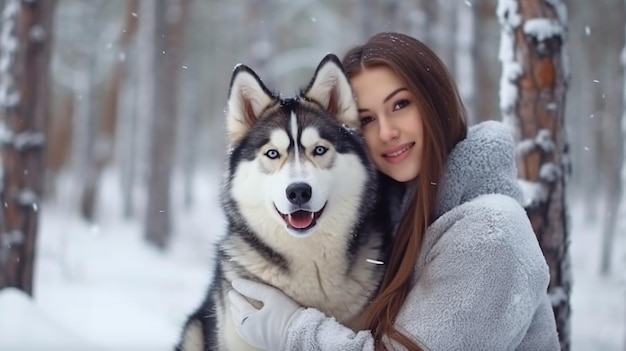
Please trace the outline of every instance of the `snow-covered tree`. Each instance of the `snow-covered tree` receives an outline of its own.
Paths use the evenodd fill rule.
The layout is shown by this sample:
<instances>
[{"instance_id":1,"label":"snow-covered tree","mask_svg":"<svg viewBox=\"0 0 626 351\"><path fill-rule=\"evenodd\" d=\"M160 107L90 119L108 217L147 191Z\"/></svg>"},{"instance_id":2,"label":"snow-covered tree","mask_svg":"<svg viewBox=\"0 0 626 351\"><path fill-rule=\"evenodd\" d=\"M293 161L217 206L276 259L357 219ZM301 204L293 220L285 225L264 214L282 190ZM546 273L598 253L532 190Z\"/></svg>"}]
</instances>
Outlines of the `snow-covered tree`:
<instances>
[{"instance_id":1,"label":"snow-covered tree","mask_svg":"<svg viewBox=\"0 0 626 351\"><path fill-rule=\"evenodd\" d=\"M540 0L534 1L498 0L497 15L502 27L499 58L502 63L502 74L500 86L500 106L504 121L511 126L517 141L519 180L524 189L525 207L550 269L551 280L549 288L562 350L570 350L570 303L571 275L568 248L569 235L566 186L570 171L568 147L564 124L566 95L569 82L569 76L566 46L567 42L567 8L561 0Z\"/></svg>"},{"instance_id":2,"label":"snow-covered tree","mask_svg":"<svg viewBox=\"0 0 626 351\"><path fill-rule=\"evenodd\" d=\"M0 104L3 116L0 127L2 163L0 193L2 208L0 212L0 287L16 287L31 295L33 291L33 279L34 261L43 183L44 164L43 160L46 124L50 110L49 105L49 65L52 40L52 23L55 1L28 2L16 0L6 0L0 18Z\"/></svg>"}]
</instances>

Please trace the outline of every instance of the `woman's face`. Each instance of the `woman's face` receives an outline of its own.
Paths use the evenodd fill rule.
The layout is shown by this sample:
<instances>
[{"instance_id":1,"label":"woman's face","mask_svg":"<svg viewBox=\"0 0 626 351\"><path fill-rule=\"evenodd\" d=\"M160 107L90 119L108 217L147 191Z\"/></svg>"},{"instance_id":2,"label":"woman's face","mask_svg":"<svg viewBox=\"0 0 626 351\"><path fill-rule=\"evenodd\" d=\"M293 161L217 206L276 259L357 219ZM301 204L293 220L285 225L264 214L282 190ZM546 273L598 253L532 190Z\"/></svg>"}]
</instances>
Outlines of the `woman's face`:
<instances>
[{"instance_id":1,"label":"woman's face","mask_svg":"<svg viewBox=\"0 0 626 351\"><path fill-rule=\"evenodd\" d=\"M351 79L351 84L356 95L362 132L371 158L379 170L398 182L407 182L417 177L420 173L423 150L423 125L416 99L402 79L392 70L384 65L365 69Z\"/></svg>"}]
</instances>

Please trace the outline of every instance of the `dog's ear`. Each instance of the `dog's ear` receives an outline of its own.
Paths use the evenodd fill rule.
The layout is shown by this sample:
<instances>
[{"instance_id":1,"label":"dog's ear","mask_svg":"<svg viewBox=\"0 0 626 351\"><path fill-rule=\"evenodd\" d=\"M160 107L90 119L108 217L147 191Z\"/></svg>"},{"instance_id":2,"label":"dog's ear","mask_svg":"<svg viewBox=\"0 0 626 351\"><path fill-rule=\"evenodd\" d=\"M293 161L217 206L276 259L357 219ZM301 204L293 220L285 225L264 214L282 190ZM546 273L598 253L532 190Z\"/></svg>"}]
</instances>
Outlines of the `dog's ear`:
<instances>
[{"instance_id":1,"label":"dog's ear","mask_svg":"<svg viewBox=\"0 0 626 351\"><path fill-rule=\"evenodd\" d=\"M347 125L355 128L359 126L358 110L352 89L339 58L333 54L328 54L322 59L315 72L307 88L303 90L302 95L307 98L316 101L326 109L330 115L335 116L338 120Z\"/></svg>"},{"instance_id":2,"label":"dog's ear","mask_svg":"<svg viewBox=\"0 0 626 351\"><path fill-rule=\"evenodd\" d=\"M268 90L254 71L248 67L242 64L238 64L234 69L230 84L228 99L226 121L227 136L229 143L236 143L242 139L256 122L262 112L277 100L277 97Z\"/></svg>"}]
</instances>

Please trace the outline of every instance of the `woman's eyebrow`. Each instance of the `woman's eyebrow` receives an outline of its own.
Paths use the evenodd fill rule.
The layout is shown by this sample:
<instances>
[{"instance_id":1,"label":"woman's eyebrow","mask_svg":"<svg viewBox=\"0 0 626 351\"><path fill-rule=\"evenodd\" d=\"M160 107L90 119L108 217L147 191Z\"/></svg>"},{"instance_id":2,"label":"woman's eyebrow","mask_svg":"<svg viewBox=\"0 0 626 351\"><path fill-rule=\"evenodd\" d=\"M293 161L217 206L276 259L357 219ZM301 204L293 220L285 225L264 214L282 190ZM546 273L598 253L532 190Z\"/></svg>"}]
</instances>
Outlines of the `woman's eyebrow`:
<instances>
[{"instance_id":1,"label":"woman's eyebrow","mask_svg":"<svg viewBox=\"0 0 626 351\"><path fill-rule=\"evenodd\" d=\"M397 94L402 91L408 91L408 89L404 87L402 87L395 90L386 97L385 98L382 103L386 103L387 102ZM370 110L366 109L359 108L358 111L359 113L368 111Z\"/></svg>"},{"instance_id":2,"label":"woman's eyebrow","mask_svg":"<svg viewBox=\"0 0 626 351\"><path fill-rule=\"evenodd\" d=\"M402 87L395 90L386 97L383 101L385 104L388 101L399 92L408 90L407 88L403 87Z\"/></svg>"}]
</instances>

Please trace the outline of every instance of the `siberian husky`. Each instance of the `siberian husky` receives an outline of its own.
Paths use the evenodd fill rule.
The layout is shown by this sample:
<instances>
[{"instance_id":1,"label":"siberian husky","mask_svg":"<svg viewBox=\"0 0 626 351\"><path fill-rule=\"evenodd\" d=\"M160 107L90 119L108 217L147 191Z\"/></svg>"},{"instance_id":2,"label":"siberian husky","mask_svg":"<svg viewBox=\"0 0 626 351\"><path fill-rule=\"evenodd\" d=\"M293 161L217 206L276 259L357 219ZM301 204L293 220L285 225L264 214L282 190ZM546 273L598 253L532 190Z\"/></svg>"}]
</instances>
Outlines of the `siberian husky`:
<instances>
[{"instance_id":1,"label":"siberian husky","mask_svg":"<svg viewBox=\"0 0 626 351\"><path fill-rule=\"evenodd\" d=\"M253 70L242 64L235 67L230 83L226 121L227 138L229 143L228 163L221 199L227 222L226 232L216 244L214 274L205 299L184 325L181 339L176 347L178 351L213 350L255 350L239 337L231 318L226 295L233 279L240 277L257 280L277 287L303 306L313 307L354 328L358 327L359 317L378 289L387 256L390 228L381 194L383 190L381 179L368 157L359 129L359 119L353 92L339 60L334 54L327 54L319 64L308 86L290 98L283 98L267 89Z\"/></svg>"}]
</instances>

